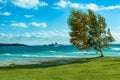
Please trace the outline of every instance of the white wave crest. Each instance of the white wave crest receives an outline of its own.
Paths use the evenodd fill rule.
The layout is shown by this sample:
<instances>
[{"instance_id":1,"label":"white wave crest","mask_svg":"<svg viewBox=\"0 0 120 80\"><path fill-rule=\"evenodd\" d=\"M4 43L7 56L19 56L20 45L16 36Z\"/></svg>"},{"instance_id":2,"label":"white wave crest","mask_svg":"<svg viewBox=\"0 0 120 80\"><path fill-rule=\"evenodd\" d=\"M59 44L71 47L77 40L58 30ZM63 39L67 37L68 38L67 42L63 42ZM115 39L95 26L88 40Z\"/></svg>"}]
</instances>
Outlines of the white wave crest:
<instances>
[{"instance_id":1,"label":"white wave crest","mask_svg":"<svg viewBox=\"0 0 120 80\"><path fill-rule=\"evenodd\" d=\"M47 51L50 52L57 52L55 51Z\"/></svg>"},{"instance_id":2,"label":"white wave crest","mask_svg":"<svg viewBox=\"0 0 120 80\"><path fill-rule=\"evenodd\" d=\"M120 48L110 48L113 50L120 50Z\"/></svg>"},{"instance_id":3,"label":"white wave crest","mask_svg":"<svg viewBox=\"0 0 120 80\"><path fill-rule=\"evenodd\" d=\"M23 54L22 57L40 57L37 55L35 55Z\"/></svg>"},{"instance_id":4,"label":"white wave crest","mask_svg":"<svg viewBox=\"0 0 120 80\"><path fill-rule=\"evenodd\" d=\"M95 52L74 52L72 53L79 54L95 54Z\"/></svg>"},{"instance_id":5,"label":"white wave crest","mask_svg":"<svg viewBox=\"0 0 120 80\"><path fill-rule=\"evenodd\" d=\"M87 53L83 53L86 54L95 54L97 52L85 52Z\"/></svg>"},{"instance_id":6,"label":"white wave crest","mask_svg":"<svg viewBox=\"0 0 120 80\"><path fill-rule=\"evenodd\" d=\"M62 55L58 55L46 56L40 55L42 56L38 55L33 55L23 54L22 57L29 58L34 58L34 57L38 58L36 57L41 58L65 58L69 57L67 58L72 57L78 57L76 56L70 56Z\"/></svg>"},{"instance_id":7,"label":"white wave crest","mask_svg":"<svg viewBox=\"0 0 120 80\"><path fill-rule=\"evenodd\" d=\"M83 52L72 52L76 54L83 53L85 52Z\"/></svg>"},{"instance_id":8,"label":"white wave crest","mask_svg":"<svg viewBox=\"0 0 120 80\"><path fill-rule=\"evenodd\" d=\"M3 54L7 56L9 56L13 54L7 53Z\"/></svg>"}]
</instances>

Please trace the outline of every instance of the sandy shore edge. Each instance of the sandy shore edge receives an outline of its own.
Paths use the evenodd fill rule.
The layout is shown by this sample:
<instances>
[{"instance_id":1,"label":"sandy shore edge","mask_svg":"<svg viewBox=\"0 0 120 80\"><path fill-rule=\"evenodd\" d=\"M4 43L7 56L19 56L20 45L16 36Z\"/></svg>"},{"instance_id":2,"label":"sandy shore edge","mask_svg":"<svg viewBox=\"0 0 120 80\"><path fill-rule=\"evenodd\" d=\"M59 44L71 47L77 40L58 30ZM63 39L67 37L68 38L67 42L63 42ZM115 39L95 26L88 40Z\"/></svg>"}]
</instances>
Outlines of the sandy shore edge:
<instances>
[{"instance_id":1,"label":"sandy shore edge","mask_svg":"<svg viewBox=\"0 0 120 80\"><path fill-rule=\"evenodd\" d=\"M42 60L39 59L35 60L12 60L0 61L0 66L4 66L17 65L27 65L36 64L49 63L55 63L53 64L58 63L62 63L60 64L64 63L62 64L67 63L69 63L75 61L76 61L80 58L58 58L60 59L56 59Z\"/></svg>"}]
</instances>

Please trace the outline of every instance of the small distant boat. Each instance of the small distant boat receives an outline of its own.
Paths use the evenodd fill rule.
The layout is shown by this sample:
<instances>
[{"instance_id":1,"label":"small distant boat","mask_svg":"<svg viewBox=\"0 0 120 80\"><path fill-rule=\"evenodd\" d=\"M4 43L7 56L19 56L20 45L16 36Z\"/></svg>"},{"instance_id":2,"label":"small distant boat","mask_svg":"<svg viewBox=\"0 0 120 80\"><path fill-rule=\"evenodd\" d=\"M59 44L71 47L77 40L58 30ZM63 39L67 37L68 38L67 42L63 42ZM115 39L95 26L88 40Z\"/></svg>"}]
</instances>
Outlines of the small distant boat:
<instances>
[{"instance_id":1,"label":"small distant boat","mask_svg":"<svg viewBox=\"0 0 120 80\"><path fill-rule=\"evenodd\" d=\"M47 46L56 47L61 47L62 45L57 43L57 42L53 43L52 43Z\"/></svg>"}]
</instances>

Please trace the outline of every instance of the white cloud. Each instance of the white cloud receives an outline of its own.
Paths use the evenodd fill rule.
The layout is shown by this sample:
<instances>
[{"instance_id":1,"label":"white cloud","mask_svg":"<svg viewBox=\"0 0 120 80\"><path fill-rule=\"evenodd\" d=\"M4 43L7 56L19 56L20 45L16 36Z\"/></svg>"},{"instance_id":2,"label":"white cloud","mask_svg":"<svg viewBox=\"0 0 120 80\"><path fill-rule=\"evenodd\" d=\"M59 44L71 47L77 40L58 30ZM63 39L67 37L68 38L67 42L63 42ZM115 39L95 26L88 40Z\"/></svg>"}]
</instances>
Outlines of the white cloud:
<instances>
[{"instance_id":1,"label":"white cloud","mask_svg":"<svg viewBox=\"0 0 120 80\"><path fill-rule=\"evenodd\" d=\"M29 27L24 23L20 22L22 23L13 23L9 26L15 27L19 27L26 28Z\"/></svg>"},{"instance_id":2,"label":"white cloud","mask_svg":"<svg viewBox=\"0 0 120 80\"><path fill-rule=\"evenodd\" d=\"M28 43L26 42L31 42L29 44L33 44L32 42L34 42L34 44L39 44L41 44L39 43L37 42L41 42L42 45L43 44L54 42L58 42L62 43L66 42L64 43L69 43L69 37L70 39L69 35L69 31L67 30L61 30L63 31L57 30L53 30L55 31L47 31L33 32L30 33L26 32L22 34L10 34L0 33L0 40L4 40L3 39L10 41L9 42L14 39L14 40L18 42L22 41ZM114 31L112 34L113 36L116 40L114 43L120 43L120 33L115 33Z\"/></svg>"},{"instance_id":3,"label":"white cloud","mask_svg":"<svg viewBox=\"0 0 120 80\"><path fill-rule=\"evenodd\" d=\"M112 33L112 34L115 39L115 43L120 43L120 33L119 32L117 33L116 32Z\"/></svg>"},{"instance_id":4,"label":"white cloud","mask_svg":"<svg viewBox=\"0 0 120 80\"><path fill-rule=\"evenodd\" d=\"M70 4L70 2L71 1L61 0L53 5L55 5L55 6L64 8Z\"/></svg>"},{"instance_id":5,"label":"white cloud","mask_svg":"<svg viewBox=\"0 0 120 80\"><path fill-rule=\"evenodd\" d=\"M27 32L20 34L12 34L0 33L1 38L0 36L0 42L4 42L7 43L5 42L12 43L16 43L14 42L28 44L30 45L33 44L38 44L36 45L43 44L49 44L53 42L56 42L65 44L69 44L69 34L67 30L57 31L59 30L56 30L52 31L47 31L33 32L29 33Z\"/></svg>"},{"instance_id":6,"label":"white cloud","mask_svg":"<svg viewBox=\"0 0 120 80\"><path fill-rule=\"evenodd\" d=\"M4 38L12 38L12 36L13 35L9 34L0 33L0 36Z\"/></svg>"},{"instance_id":7,"label":"white cloud","mask_svg":"<svg viewBox=\"0 0 120 80\"><path fill-rule=\"evenodd\" d=\"M57 38L57 37L60 38L69 38L68 32L65 31L67 30L60 31L54 30L56 31L48 31L34 32L30 33L16 34L10 34L0 33L1 37L12 38ZM59 36L60 37L58 37L58 36Z\"/></svg>"},{"instance_id":8,"label":"white cloud","mask_svg":"<svg viewBox=\"0 0 120 80\"><path fill-rule=\"evenodd\" d=\"M15 22L13 22L9 25L13 27L17 27L28 28L26 27L31 26L36 27L43 28L47 27L47 24L45 22L41 23L36 22L32 22L27 25L26 23L22 22L16 23L18 22L13 21Z\"/></svg>"},{"instance_id":9,"label":"white cloud","mask_svg":"<svg viewBox=\"0 0 120 80\"><path fill-rule=\"evenodd\" d=\"M104 6L99 9L101 10L111 10L116 9L120 9L120 4L118 5L105 7Z\"/></svg>"},{"instance_id":10,"label":"white cloud","mask_svg":"<svg viewBox=\"0 0 120 80\"><path fill-rule=\"evenodd\" d=\"M44 2L41 1L39 4L39 6L48 6L48 3Z\"/></svg>"},{"instance_id":11,"label":"white cloud","mask_svg":"<svg viewBox=\"0 0 120 80\"><path fill-rule=\"evenodd\" d=\"M34 16L32 15L23 15L27 18L32 18Z\"/></svg>"},{"instance_id":12,"label":"white cloud","mask_svg":"<svg viewBox=\"0 0 120 80\"><path fill-rule=\"evenodd\" d=\"M56 7L59 7L56 9L60 8L64 8L68 7L72 8L85 9L98 10L99 8L97 5L92 3L88 4L84 4L76 3L72 3L71 1L61 0L53 5Z\"/></svg>"},{"instance_id":13,"label":"white cloud","mask_svg":"<svg viewBox=\"0 0 120 80\"><path fill-rule=\"evenodd\" d=\"M0 0L0 3L5 4L8 2L10 2L15 5L22 8L31 9L31 8L34 9L38 9L38 7L48 6L48 3L42 1L36 0Z\"/></svg>"},{"instance_id":14,"label":"white cloud","mask_svg":"<svg viewBox=\"0 0 120 80\"><path fill-rule=\"evenodd\" d=\"M111 32L113 36L115 39L115 43L120 43L120 33L119 29L120 31L120 26L114 26L113 30L111 27Z\"/></svg>"},{"instance_id":15,"label":"white cloud","mask_svg":"<svg viewBox=\"0 0 120 80\"><path fill-rule=\"evenodd\" d=\"M70 7L75 8L82 8L84 6L78 3L72 3L71 2Z\"/></svg>"},{"instance_id":16,"label":"white cloud","mask_svg":"<svg viewBox=\"0 0 120 80\"><path fill-rule=\"evenodd\" d=\"M12 14L9 12L0 12L0 15L5 16L10 16Z\"/></svg>"},{"instance_id":17,"label":"white cloud","mask_svg":"<svg viewBox=\"0 0 120 80\"><path fill-rule=\"evenodd\" d=\"M39 27L42 28L47 27L47 24L43 22L43 23L32 22L29 24L35 27Z\"/></svg>"},{"instance_id":18,"label":"white cloud","mask_svg":"<svg viewBox=\"0 0 120 80\"><path fill-rule=\"evenodd\" d=\"M68 0L61 0L58 2L54 3L54 7L52 8L57 9L69 7L70 8L84 9L98 10L107 10L120 9L120 3L119 5L109 6L99 6L96 4L92 3L86 4L78 3L74 3Z\"/></svg>"},{"instance_id":19,"label":"white cloud","mask_svg":"<svg viewBox=\"0 0 120 80\"><path fill-rule=\"evenodd\" d=\"M88 4L87 3L86 8L93 10L99 10L99 8L96 4L90 3L92 4Z\"/></svg>"},{"instance_id":20,"label":"white cloud","mask_svg":"<svg viewBox=\"0 0 120 80\"><path fill-rule=\"evenodd\" d=\"M29 9L34 8L32 9L37 9L38 7L47 6L49 5L45 2L44 2L37 0L13 0L11 1L14 5L24 8Z\"/></svg>"},{"instance_id":21,"label":"white cloud","mask_svg":"<svg viewBox=\"0 0 120 80\"><path fill-rule=\"evenodd\" d=\"M23 33L25 34L21 34L21 35L19 34L18 33L19 37L29 38L33 36L29 33Z\"/></svg>"}]
</instances>

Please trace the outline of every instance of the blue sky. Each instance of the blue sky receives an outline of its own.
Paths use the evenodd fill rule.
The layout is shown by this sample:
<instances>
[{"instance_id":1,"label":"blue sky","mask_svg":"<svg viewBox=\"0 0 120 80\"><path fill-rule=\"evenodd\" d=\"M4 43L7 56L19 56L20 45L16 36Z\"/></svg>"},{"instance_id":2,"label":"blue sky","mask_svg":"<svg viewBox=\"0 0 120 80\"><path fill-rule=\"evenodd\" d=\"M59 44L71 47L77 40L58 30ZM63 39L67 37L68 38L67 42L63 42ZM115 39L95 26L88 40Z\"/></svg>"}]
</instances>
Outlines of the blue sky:
<instances>
[{"instance_id":1,"label":"blue sky","mask_svg":"<svg viewBox=\"0 0 120 80\"><path fill-rule=\"evenodd\" d=\"M72 8L79 9L84 11L85 10L90 9L94 10L96 14L100 14L104 17L105 17L107 23L107 27L111 27L111 31L116 40L115 44L116 43L120 43L120 0L0 0L0 43L21 43L33 45L48 44L53 42L57 42L61 44L69 44L69 27L67 24L67 20L69 16L71 7Z\"/></svg>"}]
</instances>

